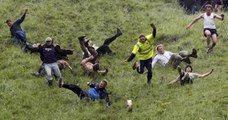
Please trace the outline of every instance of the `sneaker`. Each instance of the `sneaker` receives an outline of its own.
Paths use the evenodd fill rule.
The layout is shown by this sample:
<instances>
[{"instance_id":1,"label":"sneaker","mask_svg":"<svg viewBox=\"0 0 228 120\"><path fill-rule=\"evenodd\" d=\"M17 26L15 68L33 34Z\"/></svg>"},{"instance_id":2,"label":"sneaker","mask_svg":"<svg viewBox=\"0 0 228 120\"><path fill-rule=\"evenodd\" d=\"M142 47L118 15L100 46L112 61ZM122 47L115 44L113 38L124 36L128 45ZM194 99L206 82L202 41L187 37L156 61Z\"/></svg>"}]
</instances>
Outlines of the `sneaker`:
<instances>
[{"instance_id":1,"label":"sneaker","mask_svg":"<svg viewBox=\"0 0 228 120\"><path fill-rule=\"evenodd\" d=\"M213 52L213 48L211 47L207 49L207 53L209 53Z\"/></svg>"},{"instance_id":2,"label":"sneaker","mask_svg":"<svg viewBox=\"0 0 228 120\"><path fill-rule=\"evenodd\" d=\"M122 31L118 28L117 29L117 33L116 34L117 36L121 36L122 35Z\"/></svg>"},{"instance_id":3,"label":"sneaker","mask_svg":"<svg viewBox=\"0 0 228 120\"><path fill-rule=\"evenodd\" d=\"M34 72L30 74L34 76L36 77L40 77L40 74L38 72Z\"/></svg>"},{"instance_id":4,"label":"sneaker","mask_svg":"<svg viewBox=\"0 0 228 120\"><path fill-rule=\"evenodd\" d=\"M48 86L52 86L52 80L48 80Z\"/></svg>"},{"instance_id":5,"label":"sneaker","mask_svg":"<svg viewBox=\"0 0 228 120\"><path fill-rule=\"evenodd\" d=\"M184 58L182 61L186 62L187 64L191 64L191 62L189 58Z\"/></svg>"},{"instance_id":6,"label":"sneaker","mask_svg":"<svg viewBox=\"0 0 228 120\"><path fill-rule=\"evenodd\" d=\"M59 88L61 88L63 84L63 82L62 78L60 78L58 84Z\"/></svg>"},{"instance_id":7,"label":"sneaker","mask_svg":"<svg viewBox=\"0 0 228 120\"><path fill-rule=\"evenodd\" d=\"M197 58L198 57L197 54L197 50L194 48L193 47L191 57Z\"/></svg>"},{"instance_id":8,"label":"sneaker","mask_svg":"<svg viewBox=\"0 0 228 120\"><path fill-rule=\"evenodd\" d=\"M84 38L87 36L84 35L79 37L78 36L79 41L84 41Z\"/></svg>"},{"instance_id":9,"label":"sneaker","mask_svg":"<svg viewBox=\"0 0 228 120\"><path fill-rule=\"evenodd\" d=\"M133 71L134 70L138 68L139 66L137 62L134 62L132 66Z\"/></svg>"},{"instance_id":10,"label":"sneaker","mask_svg":"<svg viewBox=\"0 0 228 120\"><path fill-rule=\"evenodd\" d=\"M105 70L98 70L97 72L101 74L102 75L106 75L108 73L108 69L103 69Z\"/></svg>"}]
</instances>

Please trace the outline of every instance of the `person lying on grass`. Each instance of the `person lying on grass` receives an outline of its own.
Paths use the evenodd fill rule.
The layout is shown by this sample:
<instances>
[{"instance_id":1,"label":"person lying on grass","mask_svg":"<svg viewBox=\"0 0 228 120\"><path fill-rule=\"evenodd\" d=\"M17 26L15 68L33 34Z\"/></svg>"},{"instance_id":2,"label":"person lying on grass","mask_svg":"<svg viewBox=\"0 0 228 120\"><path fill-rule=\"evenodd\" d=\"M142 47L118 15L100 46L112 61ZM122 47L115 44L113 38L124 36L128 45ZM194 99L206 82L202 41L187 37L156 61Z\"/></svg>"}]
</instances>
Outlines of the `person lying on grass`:
<instances>
[{"instance_id":1,"label":"person lying on grass","mask_svg":"<svg viewBox=\"0 0 228 120\"><path fill-rule=\"evenodd\" d=\"M199 78L203 78L206 77L211 74L214 70L215 69L212 69L208 72L204 74L195 73L191 72L193 71L193 69L191 65L188 65L186 66L184 71L183 72L179 66L178 65L178 70L179 76L175 79L169 82L168 84L172 84L178 82L176 81L180 81L180 84L183 85L186 83L188 83L192 84L194 82L192 81Z\"/></svg>"},{"instance_id":2,"label":"person lying on grass","mask_svg":"<svg viewBox=\"0 0 228 120\"><path fill-rule=\"evenodd\" d=\"M84 52L83 59L82 58L80 65L81 63L82 68L83 68L85 73L89 75L92 73L98 73L104 75L106 75L108 73L108 69L101 69L100 65L97 61L98 55L99 55L97 51L92 47L88 45L85 44L85 40L84 40L85 38L83 37L83 40L80 36L79 39L78 37L79 41L82 51ZM89 54L84 54L87 53ZM87 56L88 55L90 56Z\"/></svg>"},{"instance_id":3,"label":"person lying on grass","mask_svg":"<svg viewBox=\"0 0 228 120\"><path fill-rule=\"evenodd\" d=\"M90 54L88 50L86 48L90 47L92 48L97 52L98 56L100 56L104 54L112 54L113 52L109 46L112 42L113 42L119 37L122 35L122 31L118 28L117 29L116 34L113 36L104 40L104 42L101 46L97 46L91 42L91 40L86 38L86 36L81 36L78 38L79 40L80 45L82 50L83 50L84 58L86 58L90 56Z\"/></svg>"},{"instance_id":4,"label":"person lying on grass","mask_svg":"<svg viewBox=\"0 0 228 120\"><path fill-rule=\"evenodd\" d=\"M106 105L108 108L111 104L109 98L108 93L106 89L107 83L107 81L105 80L100 81L100 83L95 83L87 82L87 84L90 88L89 90L85 91L80 87L79 86L74 84L70 84L64 83L62 79L59 82L59 87L62 88L68 89L72 91L81 99L86 98L84 99L88 99L94 101L100 99L105 99Z\"/></svg>"},{"instance_id":5,"label":"person lying on grass","mask_svg":"<svg viewBox=\"0 0 228 120\"><path fill-rule=\"evenodd\" d=\"M154 58L152 62L152 68L154 68L156 63L161 64L159 65L166 66L168 64L172 65L175 70L179 64L183 61L187 63L187 64L191 64L190 57L197 58L197 50L193 48L192 51L192 53L188 53L190 52L184 50L179 52L179 54L173 53L169 51L165 51L164 48L165 47L161 44L160 44L156 46L157 53Z\"/></svg>"}]
</instances>

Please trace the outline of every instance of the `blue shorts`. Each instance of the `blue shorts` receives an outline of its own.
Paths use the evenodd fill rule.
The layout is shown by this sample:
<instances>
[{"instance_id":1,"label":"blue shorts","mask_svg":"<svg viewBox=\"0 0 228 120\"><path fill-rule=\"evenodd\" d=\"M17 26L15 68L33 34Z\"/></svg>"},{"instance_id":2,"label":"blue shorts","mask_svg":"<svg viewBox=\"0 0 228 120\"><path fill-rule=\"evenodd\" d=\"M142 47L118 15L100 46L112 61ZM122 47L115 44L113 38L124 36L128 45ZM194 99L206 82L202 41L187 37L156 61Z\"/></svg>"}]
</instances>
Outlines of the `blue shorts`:
<instances>
[{"instance_id":1,"label":"blue shorts","mask_svg":"<svg viewBox=\"0 0 228 120\"><path fill-rule=\"evenodd\" d=\"M216 34L218 36L217 30L216 29L204 28L204 36L207 37L207 35L205 33L206 30L209 30L211 34L211 35Z\"/></svg>"}]
</instances>

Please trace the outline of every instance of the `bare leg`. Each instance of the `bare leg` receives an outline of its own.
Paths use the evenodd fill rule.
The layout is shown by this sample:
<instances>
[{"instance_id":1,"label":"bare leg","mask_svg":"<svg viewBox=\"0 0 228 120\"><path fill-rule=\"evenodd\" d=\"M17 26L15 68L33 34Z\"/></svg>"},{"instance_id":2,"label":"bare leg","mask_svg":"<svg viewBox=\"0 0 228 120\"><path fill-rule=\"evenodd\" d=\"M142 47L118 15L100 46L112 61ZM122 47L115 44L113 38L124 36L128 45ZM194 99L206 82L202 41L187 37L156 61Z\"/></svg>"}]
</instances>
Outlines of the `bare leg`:
<instances>
[{"instance_id":1,"label":"bare leg","mask_svg":"<svg viewBox=\"0 0 228 120\"><path fill-rule=\"evenodd\" d=\"M211 35L211 32L208 30L206 30L205 33L207 37L207 47L210 48Z\"/></svg>"}]
</instances>

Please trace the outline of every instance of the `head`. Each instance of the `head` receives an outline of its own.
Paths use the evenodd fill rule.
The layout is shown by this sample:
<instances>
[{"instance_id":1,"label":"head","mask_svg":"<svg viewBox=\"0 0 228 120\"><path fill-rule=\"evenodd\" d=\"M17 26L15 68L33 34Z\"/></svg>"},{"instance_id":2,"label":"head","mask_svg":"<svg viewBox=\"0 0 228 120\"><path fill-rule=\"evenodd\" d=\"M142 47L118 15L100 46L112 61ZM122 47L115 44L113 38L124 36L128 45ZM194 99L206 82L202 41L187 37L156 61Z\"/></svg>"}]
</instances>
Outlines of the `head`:
<instances>
[{"instance_id":1,"label":"head","mask_svg":"<svg viewBox=\"0 0 228 120\"><path fill-rule=\"evenodd\" d=\"M99 70L100 66L99 63L95 63L93 66L93 70L95 71Z\"/></svg>"},{"instance_id":2,"label":"head","mask_svg":"<svg viewBox=\"0 0 228 120\"><path fill-rule=\"evenodd\" d=\"M185 68L185 72L192 72L193 70L192 66L191 65L187 65Z\"/></svg>"},{"instance_id":3,"label":"head","mask_svg":"<svg viewBox=\"0 0 228 120\"><path fill-rule=\"evenodd\" d=\"M45 41L48 46L49 46L53 44L53 41L51 37L47 37Z\"/></svg>"},{"instance_id":4,"label":"head","mask_svg":"<svg viewBox=\"0 0 228 120\"><path fill-rule=\"evenodd\" d=\"M105 88L107 85L107 81L105 79L103 80L99 83L99 88Z\"/></svg>"},{"instance_id":5,"label":"head","mask_svg":"<svg viewBox=\"0 0 228 120\"><path fill-rule=\"evenodd\" d=\"M6 24L10 27L13 25L13 21L11 19L7 19L6 22Z\"/></svg>"},{"instance_id":6,"label":"head","mask_svg":"<svg viewBox=\"0 0 228 120\"><path fill-rule=\"evenodd\" d=\"M142 44L143 42L144 44L147 39L145 35L143 34L142 33L139 37L139 40Z\"/></svg>"},{"instance_id":7,"label":"head","mask_svg":"<svg viewBox=\"0 0 228 120\"><path fill-rule=\"evenodd\" d=\"M208 4L206 5L205 6L205 10L207 14L210 14L213 10L213 9L212 5Z\"/></svg>"},{"instance_id":8,"label":"head","mask_svg":"<svg viewBox=\"0 0 228 120\"><path fill-rule=\"evenodd\" d=\"M163 54L164 52L164 48L163 44L158 44L160 45L157 45L156 49L158 53Z\"/></svg>"}]
</instances>

